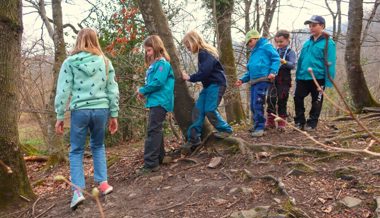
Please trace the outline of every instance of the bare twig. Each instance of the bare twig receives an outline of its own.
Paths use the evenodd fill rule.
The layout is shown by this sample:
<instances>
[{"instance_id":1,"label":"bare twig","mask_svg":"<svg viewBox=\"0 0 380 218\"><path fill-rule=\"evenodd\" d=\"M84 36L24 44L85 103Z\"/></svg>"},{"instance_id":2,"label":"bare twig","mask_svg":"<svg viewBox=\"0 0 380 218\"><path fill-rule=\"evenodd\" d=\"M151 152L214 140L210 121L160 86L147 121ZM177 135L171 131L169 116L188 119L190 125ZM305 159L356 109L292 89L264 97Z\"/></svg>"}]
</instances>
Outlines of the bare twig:
<instances>
[{"instance_id":1,"label":"bare twig","mask_svg":"<svg viewBox=\"0 0 380 218\"><path fill-rule=\"evenodd\" d=\"M99 197L95 196L92 194L84 190L78 186L72 183L63 176L59 175L57 177L56 175L54 179L58 181L59 180L64 182L74 187L80 191L94 199L97 203L97 205L99 209L101 216L102 217L104 218L104 214L103 210L104 211L100 203L98 204L99 199L97 198Z\"/></svg>"},{"instance_id":2,"label":"bare twig","mask_svg":"<svg viewBox=\"0 0 380 218\"><path fill-rule=\"evenodd\" d=\"M8 166L1 160L0 161L0 165L4 168L2 169L6 169L5 170L8 174L12 174L13 173L12 169Z\"/></svg>"},{"instance_id":3,"label":"bare twig","mask_svg":"<svg viewBox=\"0 0 380 218\"><path fill-rule=\"evenodd\" d=\"M32 201L28 198L22 195L19 195L22 199L28 202Z\"/></svg>"},{"instance_id":4,"label":"bare twig","mask_svg":"<svg viewBox=\"0 0 380 218\"><path fill-rule=\"evenodd\" d=\"M323 143L322 143L315 139L309 134L305 131L303 131L290 124L285 120L275 114L271 113L275 118L277 120L279 119L285 122L288 126L297 131L303 134L317 144L320 145L325 148L328 149L339 151L348 152L362 153L367 154L374 156L380 157L380 153L370 151L366 149L351 149L341 148L329 146Z\"/></svg>"},{"instance_id":5,"label":"bare twig","mask_svg":"<svg viewBox=\"0 0 380 218\"><path fill-rule=\"evenodd\" d=\"M32 209L32 217L35 217L35 207L37 203L40 199L40 198L39 196L33 204Z\"/></svg>"},{"instance_id":6,"label":"bare twig","mask_svg":"<svg viewBox=\"0 0 380 218\"><path fill-rule=\"evenodd\" d=\"M193 197L193 195L202 187L197 188L195 191L192 192L192 193L187 199L183 201L173 205L162 208L157 210L158 212L166 210L179 206L183 205L185 203Z\"/></svg>"},{"instance_id":7,"label":"bare twig","mask_svg":"<svg viewBox=\"0 0 380 218\"><path fill-rule=\"evenodd\" d=\"M363 129L375 140L379 143L380 143L380 139L377 137L371 132L369 130L354 114L351 109L346 102L341 92L331 77L329 73L327 73L327 75L329 78L329 79L333 85L341 99L344 104L346 108L347 109L344 109L336 105L330 98L325 98L327 99L337 108L347 113L357 122L359 126ZM308 70L310 74L311 74L315 83L318 88L322 93L324 96L328 96L323 92L323 90L316 81L312 68L309 68ZM328 64L325 65L327 65L326 67L328 68ZM327 72L329 72L328 70L327 68Z\"/></svg>"},{"instance_id":8,"label":"bare twig","mask_svg":"<svg viewBox=\"0 0 380 218\"><path fill-rule=\"evenodd\" d=\"M55 206L55 204L52 204L51 206L41 213L35 217L33 218L38 218L45 214L47 212Z\"/></svg>"}]
</instances>

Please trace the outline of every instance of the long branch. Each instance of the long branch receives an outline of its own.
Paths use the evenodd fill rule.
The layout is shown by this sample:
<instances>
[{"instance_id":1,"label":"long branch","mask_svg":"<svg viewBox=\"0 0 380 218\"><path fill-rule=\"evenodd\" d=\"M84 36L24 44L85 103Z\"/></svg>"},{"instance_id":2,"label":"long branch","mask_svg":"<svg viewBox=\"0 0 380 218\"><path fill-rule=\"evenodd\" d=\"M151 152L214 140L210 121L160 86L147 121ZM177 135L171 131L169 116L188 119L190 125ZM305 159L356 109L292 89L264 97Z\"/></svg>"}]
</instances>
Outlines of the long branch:
<instances>
[{"instance_id":1,"label":"long branch","mask_svg":"<svg viewBox=\"0 0 380 218\"><path fill-rule=\"evenodd\" d=\"M375 156L380 157L380 153L369 151L369 149L373 144L372 140L369 145L364 149L352 149L333 147L320 142L313 137L305 131L303 131L292 125L285 120L275 114L271 113L271 115L275 117L275 120L281 120L285 122L288 126L297 131L301 133L314 142L319 145L327 149L328 149L345 152L349 152L362 153L371 155Z\"/></svg>"},{"instance_id":2,"label":"long branch","mask_svg":"<svg viewBox=\"0 0 380 218\"><path fill-rule=\"evenodd\" d=\"M341 99L344 104L346 108L347 109L344 109L336 105L336 103L329 98L330 97L326 98L328 100L338 109L342 110L347 113L357 122L360 127L364 130L375 140L379 143L380 143L380 139L377 137L371 132L369 130L354 114L351 109L348 105L344 99L343 95L338 87L331 77L332 76L328 73L326 74L333 85ZM312 75L313 79L314 82L320 91L322 92L323 96L327 96L316 80L312 69L310 67L308 70L311 75ZM328 66L326 66L327 68L327 73L328 71Z\"/></svg>"}]
</instances>

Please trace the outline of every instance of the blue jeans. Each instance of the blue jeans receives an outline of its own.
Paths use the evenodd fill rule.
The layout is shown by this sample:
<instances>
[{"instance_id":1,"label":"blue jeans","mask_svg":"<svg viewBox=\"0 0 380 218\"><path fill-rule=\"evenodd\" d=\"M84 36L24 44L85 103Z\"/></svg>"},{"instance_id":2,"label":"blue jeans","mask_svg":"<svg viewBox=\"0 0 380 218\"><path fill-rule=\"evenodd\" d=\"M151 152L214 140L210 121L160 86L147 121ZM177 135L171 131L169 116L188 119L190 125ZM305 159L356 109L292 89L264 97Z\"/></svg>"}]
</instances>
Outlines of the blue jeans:
<instances>
[{"instance_id":1,"label":"blue jeans","mask_svg":"<svg viewBox=\"0 0 380 218\"><path fill-rule=\"evenodd\" d=\"M71 112L71 118L70 141L71 147L69 155L70 165L70 174L72 183L84 189L85 187L85 180L83 166L83 158L87 133L90 132L90 146L93 158L94 172L94 178L95 182L99 183L107 180L107 171L105 149L104 141L106 125L109 117L109 109L85 109L81 110L75 110Z\"/></svg>"},{"instance_id":2,"label":"blue jeans","mask_svg":"<svg viewBox=\"0 0 380 218\"><path fill-rule=\"evenodd\" d=\"M260 130L264 130L266 120L264 114L264 106L266 98L266 94L268 89L271 84L272 83L266 82L260 82L251 86L251 100L250 105L253 116L254 125L253 127L255 131Z\"/></svg>"},{"instance_id":3,"label":"blue jeans","mask_svg":"<svg viewBox=\"0 0 380 218\"><path fill-rule=\"evenodd\" d=\"M207 117L211 124L220 132L232 132L232 128L222 117L217 110L219 104L226 89L226 86L220 86L216 84L212 84L207 87L203 89L200 93L192 112L192 119L193 123L188 129L187 134L189 142L195 143L199 142L205 117Z\"/></svg>"}]
</instances>

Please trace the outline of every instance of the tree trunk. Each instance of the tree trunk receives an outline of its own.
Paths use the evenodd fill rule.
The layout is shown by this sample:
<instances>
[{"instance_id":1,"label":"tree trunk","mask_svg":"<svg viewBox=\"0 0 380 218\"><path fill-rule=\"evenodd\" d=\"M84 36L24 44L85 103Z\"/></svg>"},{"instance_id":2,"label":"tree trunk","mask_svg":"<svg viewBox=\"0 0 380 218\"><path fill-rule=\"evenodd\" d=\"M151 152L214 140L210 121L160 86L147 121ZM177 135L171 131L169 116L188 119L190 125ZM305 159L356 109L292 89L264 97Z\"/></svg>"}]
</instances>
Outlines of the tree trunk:
<instances>
[{"instance_id":1,"label":"tree trunk","mask_svg":"<svg viewBox=\"0 0 380 218\"><path fill-rule=\"evenodd\" d=\"M363 0L349 0L348 24L348 28L346 37L345 63L347 74L347 78L353 102L355 109L360 111L364 107L369 107L377 105L377 104L371 95L365 80L364 74L360 62L360 54L361 46L359 40L361 36L363 17Z\"/></svg>"},{"instance_id":2,"label":"tree trunk","mask_svg":"<svg viewBox=\"0 0 380 218\"><path fill-rule=\"evenodd\" d=\"M14 207L18 207L22 201L20 195L30 199L34 197L27 175L25 164L23 160L19 145L18 130L18 94L17 83L19 80L21 53L21 41L23 28L22 25L22 0L3 0L0 6L0 97L0 113L2 116L0 120L0 202L0 211L5 211L4 208Z\"/></svg>"},{"instance_id":3,"label":"tree trunk","mask_svg":"<svg viewBox=\"0 0 380 218\"><path fill-rule=\"evenodd\" d=\"M145 25L148 30L150 34L156 34L160 36L163 41L166 48L170 56L171 60L170 62L174 71L176 81L175 84L175 95L174 114L180 128L183 134L186 135L187 129L192 123L191 115L194 104L194 99L190 96L188 88L185 81L182 78L180 63L177 53L172 34L166 17L162 9L161 4L159 0L136 0L143 17ZM211 132L211 128L207 125L203 130L202 135L208 135L209 132Z\"/></svg>"},{"instance_id":4,"label":"tree trunk","mask_svg":"<svg viewBox=\"0 0 380 218\"><path fill-rule=\"evenodd\" d=\"M231 28L231 18L234 6L234 0L222 1L218 2L218 4L215 0L213 1L214 7L211 8L216 11L212 14L216 15L216 23L218 35L218 45L220 52L220 60L224 67L226 72L227 81L228 85L227 90L224 96L226 114L228 123L241 123L245 118L244 112L242 106L240 92L234 86L234 84L237 80L236 67L235 62L234 51L232 43Z\"/></svg>"},{"instance_id":5,"label":"tree trunk","mask_svg":"<svg viewBox=\"0 0 380 218\"><path fill-rule=\"evenodd\" d=\"M51 111L53 112L48 114L47 124L48 142L48 149L50 158L49 160L49 164L54 165L58 163L66 160L65 147L62 140L62 137L55 134L56 113L55 115L54 110L54 101L55 99L57 82L60 69L61 66L66 57L66 51L65 47L63 30L62 13L61 0L52 0L52 6L54 30L53 36L54 48L54 54L53 77L54 81L52 89L49 98L48 105L46 105L47 111Z\"/></svg>"},{"instance_id":6,"label":"tree trunk","mask_svg":"<svg viewBox=\"0 0 380 218\"><path fill-rule=\"evenodd\" d=\"M267 0L266 2L264 18L261 28L263 28L261 32L262 32L262 36L268 38L270 35L269 31L270 29L277 4L278 0Z\"/></svg>"}]
</instances>

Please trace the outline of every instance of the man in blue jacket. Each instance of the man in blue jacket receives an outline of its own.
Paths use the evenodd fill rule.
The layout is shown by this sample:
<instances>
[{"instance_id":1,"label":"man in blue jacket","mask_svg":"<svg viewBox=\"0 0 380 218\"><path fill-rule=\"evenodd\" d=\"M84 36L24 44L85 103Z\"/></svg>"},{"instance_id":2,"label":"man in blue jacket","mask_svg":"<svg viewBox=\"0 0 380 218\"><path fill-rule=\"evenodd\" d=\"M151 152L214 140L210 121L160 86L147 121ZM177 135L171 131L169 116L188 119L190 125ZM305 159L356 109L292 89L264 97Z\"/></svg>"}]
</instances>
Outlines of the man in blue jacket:
<instances>
[{"instance_id":1,"label":"man in blue jacket","mask_svg":"<svg viewBox=\"0 0 380 218\"><path fill-rule=\"evenodd\" d=\"M260 137L264 135L264 129L266 120L264 116L264 107L267 91L278 72L280 65L280 58L277 51L269 41L268 39L261 37L259 33L254 29L253 29L246 33L246 44L251 51L248 63L247 64L247 71L234 85L239 86L250 81L251 87L251 102L250 104L253 115L254 124L252 134L251 132L252 137Z\"/></svg>"},{"instance_id":2,"label":"man in blue jacket","mask_svg":"<svg viewBox=\"0 0 380 218\"><path fill-rule=\"evenodd\" d=\"M333 86L327 75L329 73L332 79L335 77L336 53L335 43L328 34L323 31L325 28L325 19L321 16L313 15L310 19L304 22L305 25L309 25L311 36L304 44L298 61L296 73L296 87L294 96L295 110L295 124L299 129L304 130L306 125L306 130L311 131L317 127L318 121L322 107L323 98L322 94L323 90L318 90L318 88L315 84L310 73L308 71L309 67L312 69L318 83L322 89ZM309 117L306 122L305 115L304 98L310 94L311 95L312 101L311 109L309 113Z\"/></svg>"}]
</instances>

